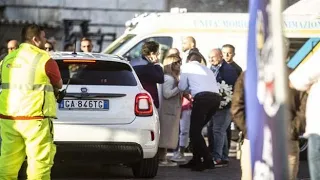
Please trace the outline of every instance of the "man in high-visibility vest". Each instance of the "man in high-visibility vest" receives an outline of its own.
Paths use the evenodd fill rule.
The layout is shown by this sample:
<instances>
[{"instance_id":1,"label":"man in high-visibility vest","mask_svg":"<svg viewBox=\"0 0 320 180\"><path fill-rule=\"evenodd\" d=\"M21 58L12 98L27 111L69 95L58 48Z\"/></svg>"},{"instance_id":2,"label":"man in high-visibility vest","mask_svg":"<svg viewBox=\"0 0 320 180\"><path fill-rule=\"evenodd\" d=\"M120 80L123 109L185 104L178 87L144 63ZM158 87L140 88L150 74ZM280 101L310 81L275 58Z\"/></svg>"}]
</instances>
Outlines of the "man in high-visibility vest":
<instances>
[{"instance_id":1,"label":"man in high-visibility vest","mask_svg":"<svg viewBox=\"0 0 320 180\"><path fill-rule=\"evenodd\" d=\"M53 130L52 119L56 118L56 103L55 92L62 88L62 82L60 72L57 63L51 59L48 53L43 50L46 40L44 30L37 25L33 24L23 28L21 33L22 43L19 48L8 55L3 61L1 68L1 85L2 91L0 94L0 120L2 143L0 161L0 180L8 180L17 179L19 170L24 161L26 156L28 165L27 171L28 179L46 180L50 179L51 168L53 164L56 148L53 142Z\"/></svg>"}]
</instances>

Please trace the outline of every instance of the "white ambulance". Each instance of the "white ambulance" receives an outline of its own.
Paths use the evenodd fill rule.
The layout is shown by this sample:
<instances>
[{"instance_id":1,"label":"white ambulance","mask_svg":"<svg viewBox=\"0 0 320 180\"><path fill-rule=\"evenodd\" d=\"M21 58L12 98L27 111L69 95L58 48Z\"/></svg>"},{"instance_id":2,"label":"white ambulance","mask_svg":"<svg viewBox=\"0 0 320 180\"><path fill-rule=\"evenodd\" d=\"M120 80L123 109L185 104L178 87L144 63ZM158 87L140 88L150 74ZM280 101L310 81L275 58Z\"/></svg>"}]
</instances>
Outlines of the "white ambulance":
<instances>
[{"instance_id":1,"label":"white ambulance","mask_svg":"<svg viewBox=\"0 0 320 180\"><path fill-rule=\"evenodd\" d=\"M103 52L106 53L119 55L125 57L129 60L140 56L141 45L146 41L153 40L159 42L161 46L161 58L163 61L163 57L169 48L174 47L182 50L182 38L186 36L193 36L196 40L197 46L202 54L207 57L210 50L214 48L220 48L225 44L231 44L235 46L236 50L235 60L242 68L246 68L249 15L246 13L149 13L145 13L134 18L126 23L127 28L124 34L106 48ZM294 52L301 47L308 38L313 37L320 37L320 19L314 15L284 15L284 21L285 35L289 38L291 51Z\"/></svg>"}]
</instances>

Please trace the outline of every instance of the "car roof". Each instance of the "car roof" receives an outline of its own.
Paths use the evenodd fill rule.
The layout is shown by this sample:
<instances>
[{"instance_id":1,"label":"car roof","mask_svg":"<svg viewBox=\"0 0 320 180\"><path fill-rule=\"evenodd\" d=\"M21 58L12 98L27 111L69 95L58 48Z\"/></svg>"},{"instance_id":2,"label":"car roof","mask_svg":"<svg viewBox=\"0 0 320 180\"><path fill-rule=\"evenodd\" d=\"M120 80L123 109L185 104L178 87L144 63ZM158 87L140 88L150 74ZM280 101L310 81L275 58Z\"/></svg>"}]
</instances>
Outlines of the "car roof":
<instances>
[{"instance_id":1,"label":"car roof","mask_svg":"<svg viewBox=\"0 0 320 180\"><path fill-rule=\"evenodd\" d=\"M95 53L77 52L75 53L71 52L67 52L60 51L56 52L49 52L50 55L52 59L56 60L71 59L75 59L79 60L83 59L85 60L92 59L90 60L108 61L112 61L124 63L129 64L129 62L124 58L120 56L116 55L109 54Z\"/></svg>"}]
</instances>

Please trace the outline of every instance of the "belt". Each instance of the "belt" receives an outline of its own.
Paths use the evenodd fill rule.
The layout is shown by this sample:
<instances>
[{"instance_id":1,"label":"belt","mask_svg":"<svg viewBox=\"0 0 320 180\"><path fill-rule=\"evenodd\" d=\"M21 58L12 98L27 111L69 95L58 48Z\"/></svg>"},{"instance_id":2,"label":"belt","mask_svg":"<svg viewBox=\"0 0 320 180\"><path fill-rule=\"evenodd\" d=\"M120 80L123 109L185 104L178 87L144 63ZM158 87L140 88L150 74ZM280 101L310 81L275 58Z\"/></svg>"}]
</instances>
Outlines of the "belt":
<instances>
[{"instance_id":1,"label":"belt","mask_svg":"<svg viewBox=\"0 0 320 180\"><path fill-rule=\"evenodd\" d=\"M199 96L208 95L213 95L222 96L219 94L214 92L206 91L202 91L204 92L200 92L195 95L195 97Z\"/></svg>"}]
</instances>

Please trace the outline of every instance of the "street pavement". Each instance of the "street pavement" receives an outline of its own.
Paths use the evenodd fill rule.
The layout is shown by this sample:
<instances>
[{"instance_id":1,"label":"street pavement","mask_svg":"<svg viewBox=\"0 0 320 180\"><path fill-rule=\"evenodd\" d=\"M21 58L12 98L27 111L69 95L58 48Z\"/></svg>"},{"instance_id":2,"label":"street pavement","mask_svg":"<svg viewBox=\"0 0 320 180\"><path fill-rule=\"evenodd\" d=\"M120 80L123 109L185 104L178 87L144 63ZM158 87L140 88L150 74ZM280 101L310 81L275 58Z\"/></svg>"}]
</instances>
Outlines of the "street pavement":
<instances>
[{"instance_id":1,"label":"street pavement","mask_svg":"<svg viewBox=\"0 0 320 180\"><path fill-rule=\"evenodd\" d=\"M104 165L89 163L82 163L80 164L64 164L62 165L56 164L52 170L52 180L106 180L104 179L113 180L127 180L134 179L131 169L127 167L121 166L116 166ZM188 169L182 169L178 167L159 167L158 173L154 180L240 180L241 176L240 162L235 157L235 147L236 143L232 142L232 145L229 156L230 156L230 162L228 167L221 168L217 168L212 170L206 170L202 172L195 172ZM300 166L298 178L300 180L309 180L309 174L307 161L301 161ZM192 153L187 153L186 155L188 159L191 159ZM172 157L172 153L168 153L168 158ZM26 178L18 178L22 180Z\"/></svg>"},{"instance_id":2,"label":"street pavement","mask_svg":"<svg viewBox=\"0 0 320 180\"><path fill-rule=\"evenodd\" d=\"M128 179L134 179L130 168L125 167L121 166L111 166L89 165L66 165L53 168L52 180L98 180L107 179L111 180ZM195 172L188 169L182 169L178 167L159 167L158 175L153 179L158 180L221 180L240 180L241 174L240 165L239 160L232 158L230 162L229 167L221 168L217 168L212 170L208 170L201 172ZM299 179L305 180L309 179L307 163L306 161L302 161L300 165Z\"/></svg>"}]
</instances>

